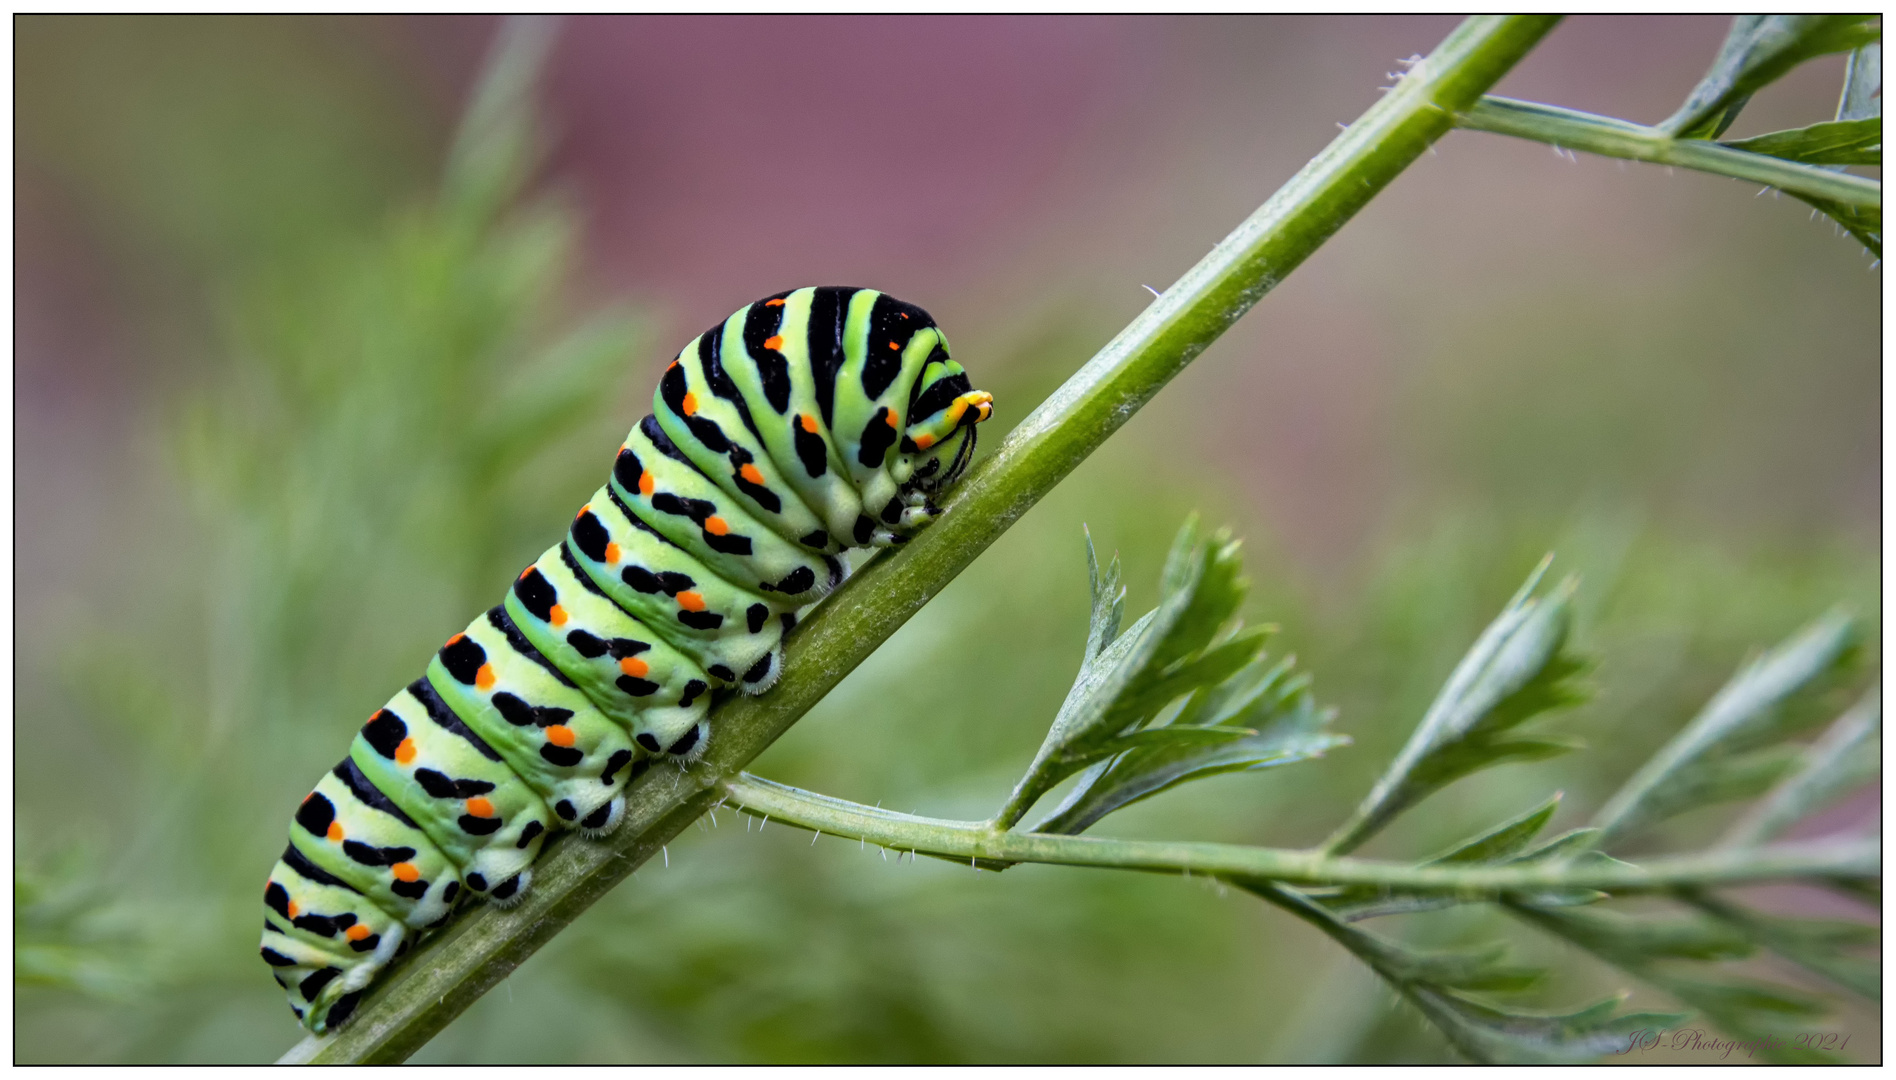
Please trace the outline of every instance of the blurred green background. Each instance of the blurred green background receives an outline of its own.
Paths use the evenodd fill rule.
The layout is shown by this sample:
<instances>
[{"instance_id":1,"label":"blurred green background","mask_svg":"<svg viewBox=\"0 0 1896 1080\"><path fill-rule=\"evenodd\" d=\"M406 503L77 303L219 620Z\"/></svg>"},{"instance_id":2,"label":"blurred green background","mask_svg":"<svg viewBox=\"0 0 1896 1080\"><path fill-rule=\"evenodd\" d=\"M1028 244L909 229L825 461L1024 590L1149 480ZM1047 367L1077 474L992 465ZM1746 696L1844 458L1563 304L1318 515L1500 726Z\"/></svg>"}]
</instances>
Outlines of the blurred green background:
<instances>
[{"instance_id":1,"label":"blurred green background","mask_svg":"<svg viewBox=\"0 0 1896 1080\"><path fill-rule=\"evenodd\" d=\"M565 526L680 343L757 295L810 283L871 284L929 308L1009 427L1078 365L1373 100L1397 58L1430 50L1452 19L594 18L558 28L527 160L466 148L443 185L454 131L497 25L492 19L27 17L16 20L16 1061L268 1061L299 1034L256 954L257 896L294 806L362 720ZM1108 832L1291 845L1319 840L1361 796L1467 645L1546 549L1583 578L1578 647L1597 661L1594 702L1550 725L1592 748L1453 786L1365 852L1412 857L1564 789L1557 829L1579 822L1755 649L1838 603L1878 611L1880 273L1827 222L1737 182L1583 157L1572 164L1540 145L1456 132L1368 208L763 758L756 772L841 796L944 816L985 817L1029 759L1076 669L1086 621L1081 525L1126 560L1132 614L1151 606L1166 541L1191 509L1247 538L1251 622L1275 622L1356 745L1299 768L1212 780L1115 816ZM998 875L906 862L722 815L601 903L428 1046L419 1061L1442 1061L1447 1048L1352 961L1283 914L1206 884L1033 866ZM1651 123L1670 113L1711 59L1723 19L1569 19L1497 91ZM1740 137L1829 117L1843 66L1830 56L1761 93L1732 132ZM1563 970L1546 1004L1575 1006L1628 979L1523 938ZM1419 916L1400 925L1419 940L1459 940L1479 919ZM1718 822L1696 816L1649 837L1651 849L1703 841ZM1873 792L1817 823L1833 832L1874 822ZM1846 1010L1840 1023L1874 1048L1876 1017Z\"/></svg>"}]
</instances>

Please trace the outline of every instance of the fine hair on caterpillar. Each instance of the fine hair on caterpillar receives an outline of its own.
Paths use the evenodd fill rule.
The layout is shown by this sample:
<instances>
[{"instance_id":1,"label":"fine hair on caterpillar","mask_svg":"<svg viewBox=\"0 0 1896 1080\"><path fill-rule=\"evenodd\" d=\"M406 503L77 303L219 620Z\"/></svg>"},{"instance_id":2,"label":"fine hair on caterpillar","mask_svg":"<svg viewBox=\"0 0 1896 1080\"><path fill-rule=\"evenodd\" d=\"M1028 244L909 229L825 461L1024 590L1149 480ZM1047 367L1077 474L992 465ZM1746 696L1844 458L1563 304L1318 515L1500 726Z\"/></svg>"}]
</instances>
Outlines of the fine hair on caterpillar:
<instances>
[{"instance_id":1,"label":"fine hair on caterpillar","mask_svg":"<svg viewBox=\"0 0 1896 1080\"><path fill-rule=\"evenodd\" d=\"M621 824L627 784L660 760L684 770L703 756L713 734L707 718L714 692L765 693L782 675L782 641L801 609L828 594L847 576L846 549L901 545L942 512L932 499L964 474L976 446L976 426L991 414L992 395L974 389L927 312L873 290L822 286L779 293L747 306L688 344L662 374L652 407L621 443L606 482L576 514L565 536L517 576L502 601L447 640L418 678L367 719L344 757L297 807L287 847L266 882L262 955L304 1026L319 1034L345 1023L383 966L474 898L510 907L529 890L534 863L549 834L565 829L598 839Z\"/></svg>"}]
</instances>

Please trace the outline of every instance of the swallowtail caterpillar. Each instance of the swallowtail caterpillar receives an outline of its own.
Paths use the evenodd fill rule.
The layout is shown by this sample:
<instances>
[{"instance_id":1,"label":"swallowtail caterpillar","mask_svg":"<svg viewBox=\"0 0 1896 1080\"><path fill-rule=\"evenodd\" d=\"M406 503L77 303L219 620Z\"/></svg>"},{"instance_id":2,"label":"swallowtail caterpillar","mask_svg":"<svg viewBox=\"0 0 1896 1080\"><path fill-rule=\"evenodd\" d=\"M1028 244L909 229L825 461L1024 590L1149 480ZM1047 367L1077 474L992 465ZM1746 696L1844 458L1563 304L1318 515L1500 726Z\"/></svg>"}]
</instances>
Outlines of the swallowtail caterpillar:
<instances>
[{"instance_id":1,"label":"swallowtail caterpillar","mask_svg":"<svg viewBox=\"0 0 1896 1080\"><path fill-rule=\"evenodd\" d=\"M566 536L518 576L504 600L447 641L419 678L368 719L343 759L298 807L286 849L267 881L261 954L305 1027L320 1034L344 1023L382 967L474 897L509 905L529 888L534 860L554 829L601 837L620 824L626 784L657 760L694 761L710 737L706 716L715 690L763 693L781 673L781 642L800 609L830 592L845 577L844 548L900 545L940 512L931 499L958 479L974 454L977 424L990 416L992 395L974 389L927 312L873 290L822 286L781 293L751 304L688 344L664 372L649 414L626 436L606 484L580 509Z\"/></svg>"}]
</instances>

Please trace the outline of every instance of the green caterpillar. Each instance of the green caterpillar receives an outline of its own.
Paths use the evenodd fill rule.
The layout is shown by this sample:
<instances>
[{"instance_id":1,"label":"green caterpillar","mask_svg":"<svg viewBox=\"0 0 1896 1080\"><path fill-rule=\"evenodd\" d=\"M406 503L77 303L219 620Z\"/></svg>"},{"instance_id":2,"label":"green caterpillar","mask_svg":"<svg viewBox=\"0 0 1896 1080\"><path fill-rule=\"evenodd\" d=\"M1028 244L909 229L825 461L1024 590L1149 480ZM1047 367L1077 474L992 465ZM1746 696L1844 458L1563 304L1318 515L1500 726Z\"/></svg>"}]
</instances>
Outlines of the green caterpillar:
<instances>
[{"instance_id":1,"label":"green caterpillar","mask_svg":"<svg viewBox=\"0 0 1896 1080\"><path fill-rule=\"evenodd\" d=\"M844 579L844 548L900 545L940 512L930 497L957 481L970 460L993 398L971 385L927 312L872 290L823 286L781 293L748 306L688 344L664 373L649 414L626 436L608 481L578 513L567 535L518 577L504 600L447 642L417 679L368 720L342 760L301 804L266 888L262 955L304 1026L319 1034L344 1023L380 969L474 896L509 905L529 887L532 865L551 830L573 828L596 838L620 824L626 784L660 756L687 763L704 752L713 691L764 692L781 673L781 641L802 607L820 599Z\"/></svg>"}]
</instances>

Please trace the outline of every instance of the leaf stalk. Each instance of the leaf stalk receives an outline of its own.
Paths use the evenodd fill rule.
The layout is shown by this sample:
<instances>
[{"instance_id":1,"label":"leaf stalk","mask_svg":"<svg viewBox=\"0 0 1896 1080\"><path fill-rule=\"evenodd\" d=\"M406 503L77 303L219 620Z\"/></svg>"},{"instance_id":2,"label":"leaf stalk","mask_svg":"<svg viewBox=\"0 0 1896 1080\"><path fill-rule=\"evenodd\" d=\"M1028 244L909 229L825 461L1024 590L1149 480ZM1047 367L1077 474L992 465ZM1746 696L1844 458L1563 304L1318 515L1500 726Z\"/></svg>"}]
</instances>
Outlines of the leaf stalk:
<instances>
[{"instance_id":1,"label":"leaf stalk","mask_svg":"<svg viewBox=\"0 0 1896 1080\"><path fill-rule=\"evenodd\" d=\"M1484 95L1471 107L1455 116L1456 127L1512 136L1604 156L1684 168L1764 184L1792 194L1856 207L1881 208L1880 181L1733 148L1711 140L1676 138L1659 129L1555 106Z\"/></svg>"},{"instance_id":2,"label":"leaf stalk","mask_svg":"<svg viewBox=\"0 0 1896 1080\"><path fill-rule=\"evenodd\" d=\"M1145 871L1165 874L1251 878L1301 885L1363 885L1451 893L1464 900L1490 898L1517 891L1588 889L1619 893L1810 878L1875 878L1880 872L1880 842L1873 838L1783 845L1650 859L1637 865L1609 859L1556 860L1501 864L1410 864L1327 855L1321 852L1190 841L1146 841L994 830L987 822L956 821L904 814L824 796L742 773L721 785L729 804L776 822L876 844L884 848L998 869L1025 862Z\"/></svg>"}]
</instances>

